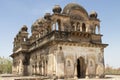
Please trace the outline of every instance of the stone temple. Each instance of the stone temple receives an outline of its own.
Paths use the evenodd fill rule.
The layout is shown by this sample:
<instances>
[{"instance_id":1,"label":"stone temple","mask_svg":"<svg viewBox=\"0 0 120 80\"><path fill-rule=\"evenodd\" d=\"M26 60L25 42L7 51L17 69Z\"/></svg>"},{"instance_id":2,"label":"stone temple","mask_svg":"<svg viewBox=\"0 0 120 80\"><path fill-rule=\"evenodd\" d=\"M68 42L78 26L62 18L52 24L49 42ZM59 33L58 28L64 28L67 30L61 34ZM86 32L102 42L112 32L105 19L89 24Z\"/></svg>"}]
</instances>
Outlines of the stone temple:
<instances>
[{"instance_id":1,"label":"stone temple","mask_svg":"<svg viewBox=\"0 0 120 80\"><path fill-rule=\"evenodd\" d=\"M73 78L77 78L75 79L82 78L92 78L97 77L95 78L100 78L105 76L104 71L105 71L104 58L104 48L108 46L108 44L103 44L102 41L101 37L103 36L100 32L100 21L97 16L99 15L94 11L92 11L89 15L88 13L81 5L74 3L69 3L62 9L59 5L55 5L55 6L52 11L54 12L52 14L48 13L45 14L44 17L36 20L31 27L31 34L29 37L27 30L28 30L27 26L24 25L18 33L14 39L14 43L13 54L12 52L11 56L13 59L12 73L17 75L24 76L30 76L34 75L41 76L54 77L58 79Z\"/></svg>"}]
</instances>

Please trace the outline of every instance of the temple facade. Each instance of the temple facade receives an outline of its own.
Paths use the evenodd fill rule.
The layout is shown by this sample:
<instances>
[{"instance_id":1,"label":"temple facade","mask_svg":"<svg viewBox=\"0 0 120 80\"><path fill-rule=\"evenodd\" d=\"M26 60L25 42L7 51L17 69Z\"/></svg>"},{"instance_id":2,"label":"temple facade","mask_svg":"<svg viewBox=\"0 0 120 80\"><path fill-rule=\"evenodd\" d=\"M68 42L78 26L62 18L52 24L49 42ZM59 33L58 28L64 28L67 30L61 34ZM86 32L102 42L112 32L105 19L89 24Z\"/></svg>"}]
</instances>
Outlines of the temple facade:
<instances>
[{"instance_id":1,"label":"temple facade","mask_svg":"<svg viewBox=\"0 0 120 80\"><path fill-rule=\"evenodd\" d=\"M12 52L11 56L13 59L12 73L17 75L24 76L30 76L34 75L41 76L54 77L59 79L70 78L92 78L94 77L99 78L104 77L105 66L104 63L104 49L109 44L103 44L102 41L101 37L103 36L100 32L100 21L98 18L98 14L94 11L92 11L89 15L88 13L81 5L74 3L69 3L62 9L59 5L55 5L53 9L53 14L47 13L41 18L36 20L31 27L31 34L32 35L28 36L27 28L28 29L26 25L24 25L15 37L13 43L14 45L13 50L13 54Z\"/></svg>"}]
</instances>

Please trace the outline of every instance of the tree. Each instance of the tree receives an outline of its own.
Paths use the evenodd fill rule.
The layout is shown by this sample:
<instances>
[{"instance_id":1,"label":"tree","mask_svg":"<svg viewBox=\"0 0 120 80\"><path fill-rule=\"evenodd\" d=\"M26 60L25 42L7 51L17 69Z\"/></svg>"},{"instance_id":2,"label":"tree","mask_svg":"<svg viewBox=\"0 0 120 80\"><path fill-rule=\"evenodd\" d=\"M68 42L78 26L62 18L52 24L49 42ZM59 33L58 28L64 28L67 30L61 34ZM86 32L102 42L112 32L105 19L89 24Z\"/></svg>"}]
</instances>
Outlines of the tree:
<instances>
[{"instance_id":1,"label":"tree","mask_svg":"<svg viewBox=\"0 0 120 80\"><path fill-rule=\"evenodd\" d=\"M111 75L120 75L120 68L114 68L110 66L107 64L105 71L106 74Z\"/></svg>"},{"instance_id":2,"label":"tree","mask_svg":"<svg viewBox=\"0 0 120 80\"><path fill-rule=\"evenodd\" d=\"M10 58L6 58L2 57L4 58L0 57L0 74L7 73L12 73L12 60Z\"/></svg>"}]
</instances>

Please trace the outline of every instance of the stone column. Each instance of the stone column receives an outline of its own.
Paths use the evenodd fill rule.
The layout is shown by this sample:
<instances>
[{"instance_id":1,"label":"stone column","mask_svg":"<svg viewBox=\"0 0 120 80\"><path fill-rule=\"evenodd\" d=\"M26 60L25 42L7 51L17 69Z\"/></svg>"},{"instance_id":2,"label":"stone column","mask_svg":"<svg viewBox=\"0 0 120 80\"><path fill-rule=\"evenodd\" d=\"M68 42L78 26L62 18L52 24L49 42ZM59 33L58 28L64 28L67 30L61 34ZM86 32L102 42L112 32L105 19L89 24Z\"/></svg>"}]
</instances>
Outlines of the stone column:
<instances>
[{"instance_id":1,"label":"stone column","mask_svg":"<svg viewBox=\"0 0 120 80\"><path fill-rule=\"evenodd\" d=\"M61 31L65 31L64 30L63 22L61 20L61 24L60 28L61 26Z\"/></svg>"},{"instance_id":2,"label":"stone column","mask_svg":"<svg viewBox=\"0 0 120 80\"><path fill-rule=\"evenodd\" d=\"M86 67L86 73L84 74L86 74L85 78L88 79L89 78L88 74L89 76L88 69L88 64Z\"/></svg>"},{"instance_id":3,"label":"stone column","mask_svg":"<svg viewBox=\"0 0 120 80\"><path fill-rule=\"evenodd\" d=\"M77 73L77 55L75 55L75 59L74 70L75 68L74 73L74 79L77 80L78 80Z\"/></svg>"},{"instance_id":4,"label":"stone column","mask_svg":"<svg viewBox=\"0 0 120 80\"><path fill-rule=\"evenodd\" d=\"M37 74L41 73L38 71L40 71L39 68L39 62L37 62Z\"/></svg>"},{"instance_id":5,"label":"stone column","mask_svg":"<svg viewBox=\"0 0 120 80\"><path fill-rule=\"evenodd\" d=\"M74 24L75 30L76 32L77 29L77 24L76 23Z\"/></svg>"},{"instance_id":6,"label":"stone column","mask_svg":"<svg viewBox=\"0 0 120 80\"><path fill-rule=\"evenodd\" d=\"M45 72L45 76L47 76L47 73L46 68L47 70L46 59L45 61L45 69L44 67Z\"/></svg>"},{"instance_id":7,"label":"stone column","mask_svg":"<svg viewBox=\"0 0 120 80\"><path fill-rule=\"evenodd\" d=\"M98 25L98 34L100 34L100 25Z\"/></svg>"},{"instance_id":8,"label":"stone column","mask_svg":"<svg viewBox=\"0 0 120 80\"><path fill-rule=\"evenodd\" d=\"M42 74L41 67L41 63L39 61L39 70L41 76Z\"/></svg>"},{"instance_id":9,"label":"stone column","mask_svg":"<svg viewBox=\"0 0 120 80\"><path fill-rule=\"evenodd\" d=\"M56 69L57 67L56 64L57 66L55 58L56 56L55 51L53 54L53 77L55 80L56 76Z\"/></svg>"},{"instance_id":10,"label":"stone column","mask_svg":"<svg viewBox=\"0 0 120 80\"><path fill-rule=\"evenodd\" d=\"M89 32L89 24L86 24L86 32Z\"/></svg>"},{"instance_id":11,"label":"stone column","mask_svg":"<svg viewBox=\"0 0 120 80\"><path fill-rule=\"evenodd\" d=\"M88 66L88 55L86 55L85 59L86 69L85 78L88 79L89 77Z\"/></svg>"},{"instance_id":12,"label":"stone column","mask_svg":"<svg viewBox=\"0 0 120 80\"><path fill-rule=\"evenodd\" d=\"M82 33L82 22L80 25L80 30Z\"/></svg>"},{"instance_id":13,"label":"stone column","mask_svg":"<svg viewBox=\"0 0 120 80\"><path fill-rule=\"evenodd\" d=\"M44 74L43 69L43 62L42 60L41 72L42 75L44 75L43 72Z\"/></svg>"},{"instance_id":14,"label":"stone column","mask_svg":"<svg viewBox=\"0 0 120 80\"><path fill-rule=\"evenodd\" d=\"M74 75L74 79L77 80L78 80L77 73L77 63L75 61L74 70L75 68Z\"/></svg>"},{"instance_id":15,"label":"stone column","mask_svg":"<svg viewBox=\"0 0 120 80\"><path fill-rule=\"evenodd\" d=\"M35 75L35 63L33 66L33 75Z\"/></svg>"},{"instance_id":16,"label":"stone column","mask_svg":"<svg viewBox=\"0 0 120 80\"><path fill-rule=\"evenodd\" d=\"M54 28L55 26L55 31L56 29L56 22Z\"/></svg>"}]
</instances>

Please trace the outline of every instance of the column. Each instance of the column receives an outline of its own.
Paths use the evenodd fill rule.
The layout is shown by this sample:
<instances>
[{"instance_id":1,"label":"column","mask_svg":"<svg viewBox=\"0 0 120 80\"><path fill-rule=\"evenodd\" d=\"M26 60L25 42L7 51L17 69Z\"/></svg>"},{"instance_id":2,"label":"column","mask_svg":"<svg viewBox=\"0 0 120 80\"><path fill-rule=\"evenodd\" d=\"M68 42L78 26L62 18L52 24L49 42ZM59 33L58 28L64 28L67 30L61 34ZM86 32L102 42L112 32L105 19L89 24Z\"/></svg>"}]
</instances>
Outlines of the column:
<instances>
[{"instance_id":1,"label":"column","mask_svg":"<svg viewBox=\"0 0 120 80\"><path fill-rule=\"evenodd\" d=\"M37 62L37 74L40 74L39 69L39 62Z\"/></svg>"},{"instance_id":2,"label":"column","mask_svg":"<svg viewBox=\"0 0 120 80\"><path fill-rule=\"evenodd\" d=\"M61 20L61 26L60 27L61 31L65 31L64 30L63 22Z\"/></svg>"},{"instance_id":3,"label":"column","mask_svg":"<svg viewBox=\"0 0 120 80\"><path fill-rule=\"evenodd\" d=\"M80 30L82 33L82 22L80 25Z\"/></svg>"},{"instance_id":4,"label":"column","mask_svg":"<svg viewBox=\"0 0 120 80\"><path fill-rule=\"evenodd\" d=\"M55 57L55 53L53 53L53 75L57 74L56 73L56 64Z\"/></svg>"},{"instance_id":5,"label":"column","mask_svg":"<svg viewBox=\"0 0 120 80\"><path fill-rule=\"evenodd\" d=\"M77 54L75 55L75 59L74 70L75 68L74 75L74 79L78 80L76 79L78 79L77 74Z\"/></svg>"},{"instance_id":6,"label":"column","mask_svg":"<svg viewBox=\"0 0 120 80\"><path fill-rule=\"evenodd\" d=\"M88 69L88 64L86 67L86 73L84 74L86 74L85 78L88 79L89 78L88 74L89 76Z\"/></svg>"},{"instance_id":7,"label":"column","mask_svg":"<svg viewBox=\"0 0 120 80\"><path fill-rule=\"evenodd\" d=\"M100 25L98 25L98 34L100 34Z\"/></svg>"},{"instance_id":8,"label":"column","mask_svg":"<svg viewBox=\"0 0 120 80\"><path fill-rule=\"evenodd\" d=\"M42 60L41 72L42 76L43 74L43 62Z\"/></svg>"},{"instance_id":9,"label":"column","mask_svg":"<svg viewBox=\"0 0 120 80\"><path fill-rule=\"evenodd\" d=\"M45 66L44 70L45 72L45 76L47 76L47 72L46 71L47 68L46 63L46 59L45 62Z\"/></svg>"},{"instance_id":10,"label":"column","mask_svg":"<svg viewBox=\"0 0 120 80\"><path fill-rule=\"evenodd\" d=\"M74 24L75 28L75 31L77 31L77 23Z\"/></svg>"},{"instance_id":11,"label":"column","mask_svg":"<svg viewBox=\"0 0 120 80\"><path fill-rule=\"evenodd\" d=\"M42 75L41 68L41 62L39 62L39 71L40 73L38 74Z\"/></svg>"},{"instance_id":12,"label":"column","mask_svg":"<svg viewBox=\"0 0 120 80\"><path fill-rule=\"evenodd\" d=\"M54 28L55 26L55 32L56 30L56 22L55 24Z\"/></svg>"},{"instance_id":13,"label":"column","mask_svg":"<svg viewBox=\"0 0 120 80\"><path fill-rule=\"evenodd\" d=\"M74 74L74 79L78 80L76 79L78 79L77 74L77 62L75 62L74 69L75 69Z\"/></svg>"},{"instance_id":14,"label":"column","mask_svg":"<svg viewBox=\"0 0 120 80\"><path fill-rule=\"evenodd\" d=\"M33 75L35 75L35 63L33 66Z\"/></svg>"}]
</instances>

